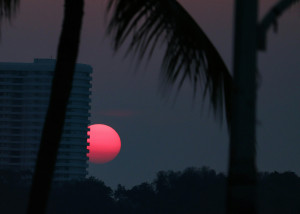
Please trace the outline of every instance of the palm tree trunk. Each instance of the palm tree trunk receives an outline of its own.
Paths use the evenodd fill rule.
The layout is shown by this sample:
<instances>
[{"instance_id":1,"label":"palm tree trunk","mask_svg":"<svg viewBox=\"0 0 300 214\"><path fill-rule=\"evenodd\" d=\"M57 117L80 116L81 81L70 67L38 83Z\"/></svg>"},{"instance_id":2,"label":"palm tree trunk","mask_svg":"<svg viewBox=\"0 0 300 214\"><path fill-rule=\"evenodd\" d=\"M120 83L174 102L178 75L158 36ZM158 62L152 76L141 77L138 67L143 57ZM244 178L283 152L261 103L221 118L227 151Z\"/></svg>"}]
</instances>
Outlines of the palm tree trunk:
<instances>
[{"instance_id":1,"label":"palm tree trunk","mask_svg":"<svg viewBox=\"0 0 300 214\"><path fill-rule=\"evenodd\" d=\"M256 114L256 82L257 38L257 10L258 4L257 0L236 0L235 7L235 18L234 73L234 87L232 105L232 117L230 139L230 153L228 177L227 200L227 214L252 214L257 213L256 206L256 188L257 172L255 158L256 158L255 141L256 136L255 132Z\"/></svg>"},{"instance_id":2,"label":"palm tree trunk","mask_svg":"<svg viewBox=\"0 0 300 214\"><path fill-rule=\"evenodd\" d=\"M54 172L57 154L63 130L68 100L71 90L74 71L79 48L80 35L83 15L84 0L65 0L65 5L63 25L58 48L56 65L52 85L50 100L42 135L41 142L36 165L30 196L27 213L32 214L38 213L41 214L45 213L47 204L48 196L50 191L52 179Z\"/></svg>"}]
</instances>

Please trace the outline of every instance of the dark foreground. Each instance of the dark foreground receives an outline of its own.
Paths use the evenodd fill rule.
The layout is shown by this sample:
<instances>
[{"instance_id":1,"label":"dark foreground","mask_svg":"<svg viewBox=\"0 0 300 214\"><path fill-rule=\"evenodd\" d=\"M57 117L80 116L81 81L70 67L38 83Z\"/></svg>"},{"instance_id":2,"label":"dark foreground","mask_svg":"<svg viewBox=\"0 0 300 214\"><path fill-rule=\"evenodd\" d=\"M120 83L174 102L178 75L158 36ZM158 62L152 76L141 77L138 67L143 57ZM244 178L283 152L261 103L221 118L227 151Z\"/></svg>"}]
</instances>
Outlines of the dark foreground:
<instances>
[{"instance_id":1,"label":"dark foreground","mask_svg":"<svg viewBox=\"0 0 300 214\"><path fill-rule=\"evenodd\" d=\"M54 186L50 199L48 209L48 214L178 214L197 214L201 213L206 214L221 214L225 213L225 206L226 178L223 173L218 174L213 170L204 167L202 168L188 168L182 172L166 171L159 172L152 183L143 183L128 190L120 184L116 190L113 190L101 181L92 177L82 181L64 183ZM258 198L258 203L259 213L264 214L300 213L300 178L293 172L280 173L274 172L272 173L262 173L259 175ZM20 214L25 213L29 189L28 185L24 184L18 178L21 176L11 173L1 172L0 177L0 214Z\"/></svg>"}]
</instances>

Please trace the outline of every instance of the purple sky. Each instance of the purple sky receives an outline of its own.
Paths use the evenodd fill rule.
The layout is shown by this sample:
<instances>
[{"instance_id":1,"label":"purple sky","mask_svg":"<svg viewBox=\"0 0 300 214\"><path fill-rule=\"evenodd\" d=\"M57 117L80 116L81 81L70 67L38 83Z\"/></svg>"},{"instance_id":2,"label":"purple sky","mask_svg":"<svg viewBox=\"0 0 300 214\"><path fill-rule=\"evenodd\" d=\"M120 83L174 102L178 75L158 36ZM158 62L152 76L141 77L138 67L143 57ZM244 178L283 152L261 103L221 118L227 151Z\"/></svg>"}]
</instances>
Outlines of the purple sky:
<instances>
[{"instance_id":1,"label":"purple sky","mask_svg":"<svg viewBox=\"0 0 300 214\"><path fill-rule=\"evenodd\" d=\"M115 187L119 182L129 187L144 181L151 181L159 170L181 170L190 166L200 167L204 165L215 169L219 172L227 172L228 138L225 124L221 125L215 119L206 102L204 106L199 98L193 103L192 98L192 91L187 81L176 100L173 92L164 97L159 89L160 83L159 79L160 63L163 48L155 53L155 57L146 66L142 63L137 69L134 59L130 57L124 58L122 53L113 54L110 44L110 38L104 36L105 23L104 16L105 1L87 0L86 5L80 52L79 62L89 64L94 68L93 78L91 123L102 123L112 126L119 134L122 141L122 148L118 157L112 162L102 165L90 164L89 173L101 179L108 185ZM284 14L280 20L278 33L268 32L267 53L259 53L259 89L258 93L257 160L259 170L268 171L282 171L291 170L300 175L300 83L299 57L300 53L300 5L297 5ZM34 58L46 58L55 57L58 39L61 25L63 8L63 0L21 0L21 6L18 14L11 24L3 23L0 50L0 62L32 62ZM182 0L183 4L202 27L220 52L231 71L232 65L232 46L233 0ZM265 1L261 0L261 11L265 11L277 1L273 0Z\"/></svg>"}]
</instances>

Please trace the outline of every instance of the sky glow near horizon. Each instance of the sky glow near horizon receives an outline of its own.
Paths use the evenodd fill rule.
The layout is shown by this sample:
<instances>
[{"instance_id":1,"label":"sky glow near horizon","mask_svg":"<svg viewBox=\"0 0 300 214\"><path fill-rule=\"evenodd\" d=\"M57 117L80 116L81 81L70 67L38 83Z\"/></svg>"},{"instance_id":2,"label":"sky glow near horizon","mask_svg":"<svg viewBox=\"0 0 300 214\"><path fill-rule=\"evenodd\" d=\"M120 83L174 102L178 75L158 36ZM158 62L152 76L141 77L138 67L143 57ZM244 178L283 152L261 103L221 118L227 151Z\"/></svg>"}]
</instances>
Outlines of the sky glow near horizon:
<instances>
[{"instance_id":1,"label":"sky glow near horizon","mask_svg":"<svg viewBox=\"0 0 300 214\"><path fill-rule=\"evenodd\" d=\"M81 44L78 62L89 64L93 67L91 123L101 123L108 124L117 130L122 139L122 151L115 160L103 165L90 164L89 174L103 180L108 185L114 187L119 183L129 187L144 181L151 181L159 170L181 170L187 167L193 166L197 167L208 166L219 172L226 172L227 168L228 146L228 137L225 124L222 125L215 119L206 102L203 106L199 95L193 103L192 98L192 90L187 81L176 100L173 92L167 96L163 96L160 90L159 72L163 49L156 51L153 58L147 65L143 62L138 68L131 56L124 58L124 51L113 55L110 38L105 36L105 21L104 17L105 1L86 0L84 23L81 36ZM257 162L259 170L268 171L294 171L300 176L300 143L300 111L299 65L300 45L300 3L286 12L280 19L278 24L279 30L275 35L271 30L268 34L267 51L258 55L259 82L257 112ZM58 40L61 27L63 8L63 0L49 1L30 0L26 1L21 1L19 12L10 24L6 23L2 24L2 31L0 47L0 62L32 62L34 58L55 58ZM230 70L232 70L233 24L233 1L213 0L207 1L181 0L184 6L193 16L215 45ZM260 18L277 0L261 1L261 9Z\"/></svg>"}]
</instances>

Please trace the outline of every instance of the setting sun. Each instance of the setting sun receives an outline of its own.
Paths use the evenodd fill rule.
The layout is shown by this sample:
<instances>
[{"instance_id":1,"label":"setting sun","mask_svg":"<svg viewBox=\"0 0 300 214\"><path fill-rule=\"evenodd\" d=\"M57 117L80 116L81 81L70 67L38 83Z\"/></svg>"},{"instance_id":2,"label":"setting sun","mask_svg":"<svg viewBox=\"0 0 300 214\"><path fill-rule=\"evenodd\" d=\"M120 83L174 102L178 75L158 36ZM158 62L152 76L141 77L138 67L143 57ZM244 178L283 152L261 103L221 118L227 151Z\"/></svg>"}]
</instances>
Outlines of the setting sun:
<instances>
[{"instance_id":1,"label":"setting sun","mask_svg":"<svg viewBox=\"0 0 300 214\"><path fill-rule=\"evenodd\" d=\"M89 145L87 148L89 151L88 155L89 159L90 162L99 164L106 163L112 160L117 156L120 151L121 147L121 141L119 136L117 132L112 128L106 125L102 124L95 124L90 126L89 127L90 131L88 131L88 135L89 137L88 141Z\"/></svg>"}]
</instances>

